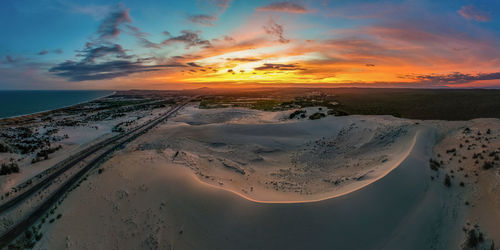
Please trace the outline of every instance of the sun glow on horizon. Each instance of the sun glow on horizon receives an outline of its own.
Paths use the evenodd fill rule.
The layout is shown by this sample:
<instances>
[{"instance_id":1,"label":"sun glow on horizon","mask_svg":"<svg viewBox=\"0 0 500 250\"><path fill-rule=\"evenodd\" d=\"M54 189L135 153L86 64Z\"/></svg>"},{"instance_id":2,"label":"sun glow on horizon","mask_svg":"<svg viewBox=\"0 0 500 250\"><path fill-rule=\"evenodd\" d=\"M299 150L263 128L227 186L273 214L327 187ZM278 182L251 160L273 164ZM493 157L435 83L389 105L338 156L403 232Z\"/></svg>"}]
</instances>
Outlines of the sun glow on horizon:
<instances>
[{"instance_id":1,"label":"sun glow on horizon","mask_svg":"<svg viewBox=\"0 0 500 250\"><path fill-rule=\"evenodd\" d=\"M17 0L18 7L7 6L4 14L17 21L16 28L3 24L2 28L9 31L15 39L4 40L6 47L0 50L0 74L8 89L15 85L57 88L179 88L195 85L275 85L298 84L349 85L433 87L500 87L500 31L500 22L481 9L467 5L459 1L429 1L384 3L357 2L341 3L330 1L309 1L299 4L299 11L279 2L267 8L269 1L224 1L223 6L213 1L183 1L172 7L168 2L155 4L156 12L127 0L121 4L104 6L94 13L91 8L79 6L61 13L61 7L44 10L55 16L61 15L73 29L60 27L61 22L50 20L52 37L40 33L39 29L25 22L19 10L31 7ZM34 44L25 34L35 34L44 39ZM33 20L46 20L46 16L33 12ZM164 8L173 13L164 15ZM421 19L422 12L427 16L426 20Z\"/></svg>"}]
</instances>

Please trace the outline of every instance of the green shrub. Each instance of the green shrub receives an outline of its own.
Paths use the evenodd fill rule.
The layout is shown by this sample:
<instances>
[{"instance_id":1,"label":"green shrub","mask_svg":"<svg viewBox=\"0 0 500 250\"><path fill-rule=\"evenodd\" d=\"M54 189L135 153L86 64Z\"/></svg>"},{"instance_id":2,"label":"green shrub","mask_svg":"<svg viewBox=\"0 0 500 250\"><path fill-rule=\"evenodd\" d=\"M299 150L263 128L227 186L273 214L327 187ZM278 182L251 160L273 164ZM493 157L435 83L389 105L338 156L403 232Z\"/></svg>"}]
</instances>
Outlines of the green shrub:
<instances>
[{"instance_id":1,"label":"green shrub","mask_svg":"<svg viewBox=\"0 0 500 250\"><path fill-rule=\"evenodd\" d=\"M326 116L325 114L321 113L317 112L319 113L315 113L309 116L309 119L312 120L320 119Z\"/></svg>"},{"instance_id":2,"label":"green shrub","mask_svg":"<svg viewBox=\"0 0 500 250\"><path fill-rule=\"evenodd\" d=\"M487 162L485 161L483 165L483 169L486 170L487 170L493 167L493 164L491 162Z\"/></svg>"},{"instance_id":3,"label":"green shrub","mask_svg":"<svg viewBox=\"0 0 500 250\"><path fill-rule=\"evenodd\" d=\"M447 173L444 180L444 184L446 187L450 187L451 185L451 180L449 175Z\"/></svg>"},{"instance_id":4,"label":"green shrub","mask_svg":"<svg viewBox=\"0 0 500 250\"><path fill-rule=\"evenodd\" d=\"M432 170L437 171L438 171L438 170L440 167L440 163L435 160L431 159L429 161L429 165Z\"/></svg>"},{"instance_id":5,"label":"green shrub","mask_svg":"<svg viewBox=\"0 0 500 250\"><path fill-rule=\"evenodd\" d=\"M479 240L476 233L475 229L470 229L467 236L466 244L469 248L474 249L478 246L479 242Z\"/></svg>"},{"instance_id":6,"label":"green shrub","mask_svg":"<svg viewBox=\"0 0 500 250\"><path fill-rule=\"evenodd\" d=\"M18 165L16 163L12 162L8 164L2 163L2 164L0 168L0 175L6 175L14 173L19 173L20 170Z\"/></svg>"},{"instance_id":7,"label":"green shrub","mask_svg":"<svg viewBox=\"0 0 500 250\"><path fill-rule=\"evenodd\" d=\"M302 117L303 114L305 117L306 110L297 110L295 111L289 115L289 119L293 119L294 118L298 115L300 115Z\"/></svg>"},{"instance_id":8,"label":"green shrub","mask_svg":"<svg viewBox=\"0 0 500 250\"><path fill-rule=\"evenodd\" d=\"M0 153L10 152L9 148L5 145L1 143L0 144Z\"/></svg>"}]
</instances>

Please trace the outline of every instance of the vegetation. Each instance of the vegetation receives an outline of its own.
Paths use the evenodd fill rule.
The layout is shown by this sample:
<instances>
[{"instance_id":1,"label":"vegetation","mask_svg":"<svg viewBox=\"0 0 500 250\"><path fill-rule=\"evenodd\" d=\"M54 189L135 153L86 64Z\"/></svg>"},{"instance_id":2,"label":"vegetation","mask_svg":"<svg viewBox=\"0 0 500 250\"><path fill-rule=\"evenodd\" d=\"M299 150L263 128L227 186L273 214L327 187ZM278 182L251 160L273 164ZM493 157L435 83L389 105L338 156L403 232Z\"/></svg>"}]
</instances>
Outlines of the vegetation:
<instances>
[{"instance_id":1,"label":"vegetation","mask_svg":"<svg viewBox=\"0 0 500 250\"><path fill-rule=\"evenodd\" d=\"M281 103L280 101L276 100L260 100L251 105L252 110L253 109L265 111L272 111L281 110L279 106Z\"/></svg>"},{"instance_id":2,"label":"vegetation","mask_svg":"<svg viewBox=\"0 0 500 250\"><path fill-rule=\"evenodd\" d=\"M493 163L489 162L486 162L486 160L483 165L483 169L486 170L487 170L493 167Z\"/></svg>"},{"instance_id":3,"label":"vegetation","mask_svg":"<svg viewBox=\"0 0 500 250\"><path fill-rule=\"evenodd\" d=\"M43 149L38 152L35 157L35 158L32 159L31 163L33 164L40 161L49 159L49 154L51 154L63 148L62 147L60 144L59 146L51 148Z\"/></svg>"},{"instance_id":4,"label":"vegetation","mask_svg":"<svg viewBox=\"0 0 500 250\"><path fill-rule=\"evenodd\" d=\"M500 96L500 90L459 90L413 89L334 89L335 98L340 104L339 108L351 114L376 115L393 115L397 117L401 117L414 119L467 120L477 118L495 117L500 119L500 102L496 101Z\"/></svg>"},{"instance_id":5,"label":"vegetation","mask_svg":"<svg viewBox=\"0 0 500 250\"><path fill-rule=\"evenodd\" d=\"M342 110L338 109L331 109L327 111L328 115L343 116L347 116L350 115L346 112Z\"/></svg>"},{"instance_id":6,"label":"vegetation","mask_svg":"<svg viewBox=\"0 0 500 250\"><path fill-rule=\"evenodd\" d=\"M289 119L293 119L297 116L301 116L300 115L304 114L305 117L306 110L297 110L295 111L289 115Z\"/></svg>"},{"instance_id":7,"label":"vegetation","mask_svg":"<svg viewBox=\"0 0 500 250\"><path fill-rule=\"evenodd\" d=\"M118 125L116 127L115 125L112 129L112 132L115 132L122 133L126 131L121 127Z\"/></svg>"},{"instance_id":8,"label":"vegetation","mask_svg":"<svg viewBox=\"0 0 500 250\"><path fill-rule=\"evenodd\" d=\"M316 113L315 113L309 116L309 119L312 120L320 119L326 116L324 113L320 113L318 112Z\"/></svg>"},{"instance_id":9,"label":"vegetation","mask_svg":"<svg viewBox=\"0 0 500 250\"><path fill-rule=\"evenodd\" d=\"M37 158L42 158L47 159L49 154L51 154L63 148L62 147L60 144L59 146L51 148L45 149L43 149L39 152L36 155Z\"/></svg>"},{"instance_id":10,"label":"vegetation","mask_svg":"<svg viewBox=\"0 0 500 250\"><path fill-rule=\"evenodd\" d=\"M4 163L2 163L0 170L0 175L6 175L14 173L19 173L20 170L18 165L16 163L12 162L8 164Z\"/></svg>"},{"instance_id":11,"label":"vegetation","mask_svg":"<svg viewBox=\"0 0 500 250\"><path fill-rule=\"evenodd\" d=\"M2 143L0 143L0 153L3 153L10 152L10 151L9 147L5 145Z\"/></svg>"},{"instance_id":12,"label":"vegetation","mask_svg":"<svg viewBox=\"0 0 500 250\"><path fill-rule=\"evenodd\" d=\"M444 181L444 185L447 187L450 187L451 185L451 179L449 175L447 174L446 173Z\"/></svg>"},{"instance_id":13,"label":"vegetation","mask_svg":"<svg viewBox=\"0 0 500 250\"><path fill-rule=\"evenodd\" d=\"M500 90L417 89L375 89L345 88L331 89L286 88L282 89L258 89L239 92L221 92L217 95L205 96L200 103L200 108L245 107L266 110L285 110L316 106L329 108L329 115L347 115L351 114L368 115L392 115L396 117L415 119L466 120L477 118L500 118L500 102L494 100L500 99Z\"/></svg>"},{"instance_id":14,"label":"vegetation","mask_svg":"<svg viewBox=\"0 0 500 250\"><path fill-rule=\"evenodd\" d=\"M447 155L448 154L452 153L456 153L456 149L455 148L451 148L453 149L446 150Z\"/></svg>"},{"instance_id":15,"label":"vegetation","mask_svg":"<svg viewBox=\"0 0 500 250\"><path fill-rule=\"evenodd\" d=\"M438 170L440 167L441 166L439 162L433 159L430 159L429 161L429 165L432 170L437 171L438 171Z\"/></svg>"},{"instance_id":16,"label":"vegetation","mask_svg":"<svg viewBox=\"0 0 500 250\"><path fill-rule=\"evenodd\" d=\"M472 249L475 249L478 245L480 241L479 242L479 238L475 229L472 229L468 231L466 242L466 246Z\"/></svg>"}]
</instances>

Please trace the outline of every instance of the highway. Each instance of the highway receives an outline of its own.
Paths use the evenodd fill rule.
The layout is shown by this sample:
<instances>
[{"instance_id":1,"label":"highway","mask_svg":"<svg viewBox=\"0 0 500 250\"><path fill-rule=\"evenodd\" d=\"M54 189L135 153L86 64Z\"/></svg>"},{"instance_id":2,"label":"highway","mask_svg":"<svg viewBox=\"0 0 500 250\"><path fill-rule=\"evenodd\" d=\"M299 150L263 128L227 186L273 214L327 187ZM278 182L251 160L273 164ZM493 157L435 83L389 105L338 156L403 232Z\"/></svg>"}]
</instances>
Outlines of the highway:
<instances>
[{"instance_id":1,"label":"highway","mask_svg":"<svg viewBox=\"0 0 500 250\"><path fill-rule=\"evenodd\" d=\"M53 206L67 191L100 162L112 153L120 148L125 144L135 139L139 136L145 133L162 122L175 113L196 97L187 100L173 107L165 114L128 132L115 136L82 151L83 153L65 160L59 169L25 191L0 206L0 216L7 211L16 207L28 198L49 186L55 180L67 171L82 161L88 158L93 159L75 174L68 179L64 184L57 189L31 213L2 235L0 237L0 248L5 247L18 237L22 233L27 230ZM94 157L90 157L97 153L99 154Z\"/></svg>"}]
</instances>

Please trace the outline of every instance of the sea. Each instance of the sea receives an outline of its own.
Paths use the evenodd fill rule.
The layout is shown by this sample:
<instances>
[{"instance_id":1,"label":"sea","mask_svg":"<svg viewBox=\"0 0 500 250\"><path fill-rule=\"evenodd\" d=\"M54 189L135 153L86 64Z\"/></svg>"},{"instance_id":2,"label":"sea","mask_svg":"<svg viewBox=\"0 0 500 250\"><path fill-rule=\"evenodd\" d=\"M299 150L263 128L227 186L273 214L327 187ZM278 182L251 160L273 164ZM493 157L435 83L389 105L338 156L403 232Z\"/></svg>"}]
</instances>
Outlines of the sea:
<instances>
[{"instance_id":1,"label":"sea","mask_svg":"<svg viewBox=\"0 0 500 250\"><path fill-rule=\"evenodd\" d=\"M101 90L8 90L4 91L0 91L0 118L12 117L30 114L57 109L93 100L113 94L115 91Z\"/></svg>"}]
</instances>

